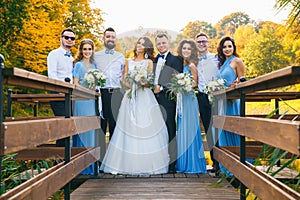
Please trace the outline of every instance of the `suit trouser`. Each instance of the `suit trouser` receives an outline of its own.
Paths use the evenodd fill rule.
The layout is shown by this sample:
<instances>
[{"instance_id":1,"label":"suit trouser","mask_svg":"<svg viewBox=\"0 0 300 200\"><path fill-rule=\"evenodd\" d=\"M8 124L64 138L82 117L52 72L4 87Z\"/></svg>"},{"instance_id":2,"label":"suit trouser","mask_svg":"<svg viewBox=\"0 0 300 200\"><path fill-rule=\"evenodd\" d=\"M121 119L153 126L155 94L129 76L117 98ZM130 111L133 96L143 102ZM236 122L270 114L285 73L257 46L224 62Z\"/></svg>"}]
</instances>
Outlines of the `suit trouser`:
<instances>
[{"instance_id":1,"label":"suit trouser","mask_svg":"<svg viewBox=\"0 0 300 200\"><path fill-rule=\"evenodd\" d=\"M198 105L199 105L200 117L204 127L206 135L206 138L210 152L211 159L214 161L213 157L213 153L212 149L214 145L212 134L210 128L210 124L212 116L211 113L212 108L208 98L208 96L206 93L200 92L198 91L197 95Z\"/></svg>"},{"instance_id":2,"label":"suit trouser","mask_svg":"<svg viewBox=\"0 0 300 200\"><path fill-rule=\"evenodd\" d=\"M158 94L156 94L156 98L161 107L162 114L167 126L169 138L169 145L168 149L170 158L170 161L169 170L174 171L175 171L175 167L177 159L177 148L176 129L176 123L175 119L176 115L176 103L175 101L170 99L169 93L164 91L162 91Z\"/></svg>"},{"instance_id":3,"label":"suit trouser","mask_svg":"<svg viewBox=\"0 0 300 200\"><path fill-rule=\"evenodd\" d=\"M63 101L51 101L50 104L51 107L55 116L65 116L65 102ZM56 146L59 147L64 147L65 145L64 139L59 139L57 140L56 141Z\"/></svg>"}]
</instances>

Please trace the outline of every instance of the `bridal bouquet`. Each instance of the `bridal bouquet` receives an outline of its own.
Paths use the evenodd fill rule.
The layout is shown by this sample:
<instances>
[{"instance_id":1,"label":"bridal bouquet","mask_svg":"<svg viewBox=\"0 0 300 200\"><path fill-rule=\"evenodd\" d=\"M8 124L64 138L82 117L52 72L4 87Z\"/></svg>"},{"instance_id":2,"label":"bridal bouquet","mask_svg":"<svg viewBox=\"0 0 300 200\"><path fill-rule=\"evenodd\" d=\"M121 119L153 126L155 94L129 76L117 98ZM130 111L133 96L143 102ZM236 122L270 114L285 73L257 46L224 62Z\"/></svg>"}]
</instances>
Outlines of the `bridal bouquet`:
<instances>
[{"instance_id":1,"label":"bridal bouquet","mask_svg":"<svg viewBox=\"0 0 300 200\"><path fill-rule=\"evenodd\" d=\"M213 95L212 93L216 91L222 90L228 88L224 85L226 81L223 79L216 79L218 80L213 80L207 83L209 84L206 86L208 97L209 100L212 105L213 102Z\"/></svg>"},{"instance_id":2,"label":"bridal bouquet","mask_svg":"<svg viewBox=\"0 0 300 200\"><path fill-rule=\"evenodd\" d=\"M90 69L85 75L83 79L83 81L88 85L86 86L90 89L95 89L96 86L103 87L105 85L106 81L106 76L97 69Z\"/></svg>"},{"instance_id":3,"label":"bridal bouquet","mask_svg":"<svg viewBox=\"0 0 300 200\"><path fill-rule=\"evenodd\" d=\"M130 90L129 94L128 92L128 98L132 98L132 93L136 94L137 89L141 88L144 89L144 87L148 86L149 87L153 87L154 85L154 74L147 71L147 68L141 67L134 67L134 69L133 70L129 70L125 78L125 82L126 82L133 86L132 87Z\"/></svg>"},{"instance_id":4,"label":"bridal bouquet","mask_svg":"<svg viewBox=\"0 0 300 200\"><path fill-rule=\"evenodd\" d=\"M192 77L189 73L185 72L181 73L179 73L174 75L171 79L171 82L169 88L170 93L173 94L177 95L178 93L182 93L186 94L191 91L193 91L193 89L194 81Z\"/></svg>"}]
</instances>

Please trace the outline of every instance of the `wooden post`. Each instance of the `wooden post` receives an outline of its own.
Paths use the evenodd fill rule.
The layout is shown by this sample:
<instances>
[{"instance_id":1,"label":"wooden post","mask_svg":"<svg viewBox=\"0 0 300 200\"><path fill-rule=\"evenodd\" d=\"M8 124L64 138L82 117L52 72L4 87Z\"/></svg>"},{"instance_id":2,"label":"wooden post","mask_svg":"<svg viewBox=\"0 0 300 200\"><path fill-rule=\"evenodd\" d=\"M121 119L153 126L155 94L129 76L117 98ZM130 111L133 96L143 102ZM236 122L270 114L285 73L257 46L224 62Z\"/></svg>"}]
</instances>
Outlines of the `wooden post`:
<instances>
[{"instance_id":1,"label":"wooden post","mask_svg":"<svg viewBox=\"0 0 300 200\"><path fill-rule=\"evenodd\" d=\"M245 137L245 136L240 135L240 162L244 164L245 164L246 156L246 149L245 144L246 146ZM245 96L246 96L241 89L240 94L240 117L245 117ZM240 199L242 200L246 200L246 187L241 181L240 183Z\"/></svg>"}]
</instances>

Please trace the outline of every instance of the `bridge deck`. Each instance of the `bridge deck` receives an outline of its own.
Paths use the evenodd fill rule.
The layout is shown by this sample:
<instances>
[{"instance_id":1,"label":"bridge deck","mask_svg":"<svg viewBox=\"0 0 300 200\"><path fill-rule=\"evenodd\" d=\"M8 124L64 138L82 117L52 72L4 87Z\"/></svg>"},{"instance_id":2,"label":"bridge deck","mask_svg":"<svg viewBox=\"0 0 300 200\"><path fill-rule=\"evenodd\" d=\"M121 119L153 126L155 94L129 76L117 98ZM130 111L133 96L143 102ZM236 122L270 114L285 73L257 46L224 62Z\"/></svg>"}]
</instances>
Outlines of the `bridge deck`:
<instances>
[{"instance_id":1,"label":"bridge deck","mask_svg":"<svg viewBox=\"0 0 300 200\"><path fill-rule=\"evenodd\" d=\"M197 199L202 200L206 199L215 200L225 200L232 199L230 200L240 199L240 196L237 190L226 181L224 181L219 185L214 185L220 178L213 177L213 174L193 174L195 175L187 174L178 173L174 174L170 174L158 175L146 177L128 176L104 174L100 174L99 177L86 180L80 187L71 193L71 200L110 199Z\"/></svg>"}]
</instances>

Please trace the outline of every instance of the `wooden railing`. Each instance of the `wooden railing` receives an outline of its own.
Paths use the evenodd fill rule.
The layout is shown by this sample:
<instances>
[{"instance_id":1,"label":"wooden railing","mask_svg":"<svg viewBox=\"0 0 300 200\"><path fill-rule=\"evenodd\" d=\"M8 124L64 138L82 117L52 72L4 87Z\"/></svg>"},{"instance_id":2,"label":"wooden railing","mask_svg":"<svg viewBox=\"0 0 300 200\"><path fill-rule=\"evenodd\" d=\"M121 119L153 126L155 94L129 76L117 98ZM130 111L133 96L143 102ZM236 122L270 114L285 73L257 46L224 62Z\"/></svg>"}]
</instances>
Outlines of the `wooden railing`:
<instances>
[{"instance_id":1,"label":"wooden railing","mask_svg":"<svg viewBox=\"0 0 300 200\"><path fill-rule=\"evenodd\" d=\"M253 101L273 99L277 99L277 101L281 99L299 99L299 91L288 93L281 92L277 93L269 93L264 90L272 89L300 83L300 67L296 66L290 66L239 84L222 91L213 92L216 99L226 98L227 99L240 99L241 103L241 111L240 116L227 116L213 115L213 124L215 128L232 132L240 135L240 147L219 147L217 142L213 148L214 158L235 176L241 183L241 199L246 199L245 192L247 188L261 199L278 199L282 200L287 199L300 199L300 194L268 174L258 170L252 165L245 161L245 159L249 153L246 146L245 136L255 140L289 152L295 155L300 155L300 124L299 120L289 120L292 118L278 120L274 119L261 118L259 115L250 117L245 115L246 107L246 101ZM238 155L231 150L239 148Z\"/></svg>"},{"instance_id":2,"label":"wooden railing","mask_svg":"<svg viewBox=\"0 0 300 200\"><path fill-rule=\"evenodd\" d=\"M71 116L71 101L74 99L93 99L97 100L98 93L80 86L48 78L48 77L16 68L0 68L0 88L1 92L0 99L0 120L1 124L0 135L0 164L4 155L11 153L17 153L17 156L22 159L34 159L39 160L64 156L64 162L60 163L1 195L0 199L46 199L62 188L64 188L64 195L65 199L70 199L70 181L88 166L100 159L100 147L75 148L70 146L70 136L84 132L101 128L99 116L79 116L75 117ZM54 91L62 94L56 95L50 94L32 95L31 97L46 100L64 100L67 108L64 117L52 117L10 118L4 118L3 113L3 107L4 100L3 93L4 85L10 85L47 91ZM43 145L58 139L64 139L65 143L65 147L56 147ZM26 98L28 99L31 95L25 94ZM21 95L17 98L21 99Z\"/></svg>"}]
</instances>

